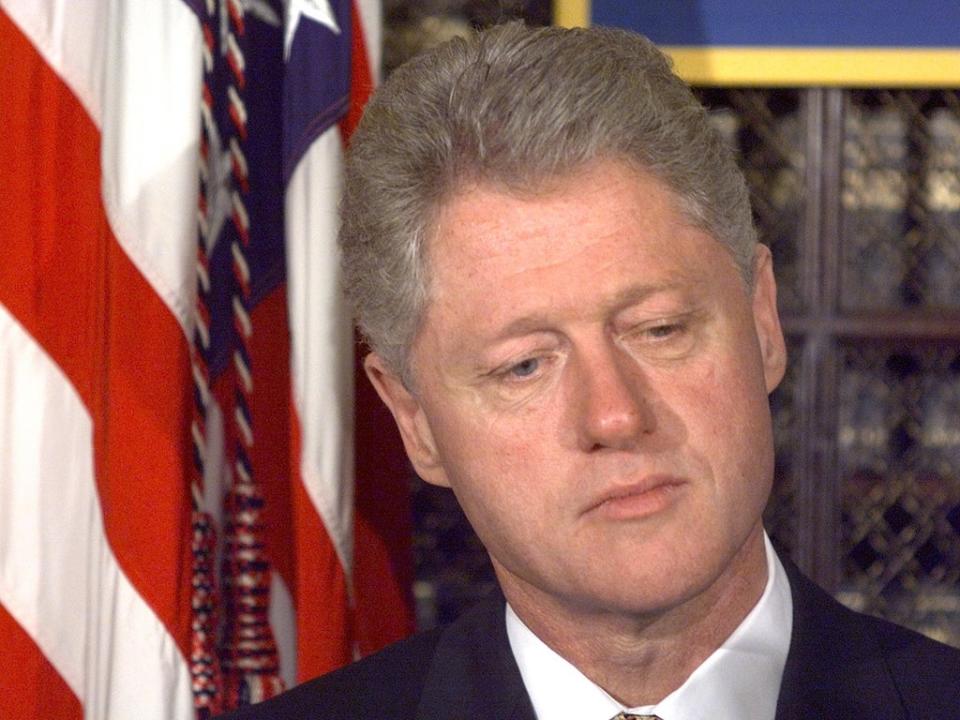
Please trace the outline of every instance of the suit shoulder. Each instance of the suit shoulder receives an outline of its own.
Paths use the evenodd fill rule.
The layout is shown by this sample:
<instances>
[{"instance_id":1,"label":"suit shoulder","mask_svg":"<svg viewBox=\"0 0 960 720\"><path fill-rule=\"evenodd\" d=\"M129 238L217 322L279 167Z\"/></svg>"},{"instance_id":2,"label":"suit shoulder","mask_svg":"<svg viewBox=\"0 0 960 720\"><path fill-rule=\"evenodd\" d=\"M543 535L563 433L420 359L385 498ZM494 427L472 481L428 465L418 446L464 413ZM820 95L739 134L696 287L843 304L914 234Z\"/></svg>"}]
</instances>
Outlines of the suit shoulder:
<instances>
[{"instance_id":1,"label":"suit shoulder","mask_svg":"<svg viewBox=\"0 0 960 720\"><path fill-rule=\"evenodd\" d=\"M440 633L439 629L412 636L350 665L299 685L270 700L247 707L221 718L221 720L356 720L367 717L374 717L388 720L412 718L418 703L427 669L430 665Z\"/></svg>"},{"instance_id":2,"label":"suit shoulder","mask_svg":"<svg viewBox=\"0 0 960 720\"><path fill-rule=\"evenodd\" d=\"M804 576L791 562L785 561L793 602L793 630L778 703L778 718L794 720L809 717L862 717L937 720L955 720L960 702L960 651L895 624L847 608Z\"/></svg>"},{"instance_id":3,"label":"suit shoulder","mask_svg":"<svg viewBox=\"0 0 960 720\"><path fill-rule=\"evenodd\" d=\"M868 617L864 620L869 624L883 649L887 664L905 704L913 711L922 712L924 717L953 717L960 707L960 649L933 640L911 630L874 617Z\"/></svg>"},{"instance_id":4,"label":"suit shoulder","mask_svg":"<svg viewBox=\"0 0 960 720\"><path fill-rule=\"evenodd\" d=\"M960 649L954 647L930 638L920 633L905 627L877 617L860 614L861 618L869 625L890 657L902 658L908 661L922 661L945 665L944 669L960 670Z\"/></svg>"}]
</instances>

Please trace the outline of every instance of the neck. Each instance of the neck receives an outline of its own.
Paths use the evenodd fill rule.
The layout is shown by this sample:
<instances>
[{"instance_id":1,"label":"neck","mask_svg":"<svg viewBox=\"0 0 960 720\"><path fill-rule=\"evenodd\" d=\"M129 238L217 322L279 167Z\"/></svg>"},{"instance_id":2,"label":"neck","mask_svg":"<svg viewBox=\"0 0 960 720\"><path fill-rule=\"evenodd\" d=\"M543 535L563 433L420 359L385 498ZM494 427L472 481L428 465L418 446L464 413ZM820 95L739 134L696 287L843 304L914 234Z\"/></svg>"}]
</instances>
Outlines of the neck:
<instances>
[{"instance_id":1,"label":"neck","mask_svg":"<svg viewBox=\"0 0 960 720\"><path fill-rule=\"evenodd\" d=\"M496 567L505 595L520 619L544 642L617 700L628 707L656 704L676 689L728 638L759 600L767 580L767 568L762 529L758 526L726 568L706 588L669 607L640 612L608 610L598 611L545 594L530 586L519 583L501 567Z\"/></svg>"}]
</instances>

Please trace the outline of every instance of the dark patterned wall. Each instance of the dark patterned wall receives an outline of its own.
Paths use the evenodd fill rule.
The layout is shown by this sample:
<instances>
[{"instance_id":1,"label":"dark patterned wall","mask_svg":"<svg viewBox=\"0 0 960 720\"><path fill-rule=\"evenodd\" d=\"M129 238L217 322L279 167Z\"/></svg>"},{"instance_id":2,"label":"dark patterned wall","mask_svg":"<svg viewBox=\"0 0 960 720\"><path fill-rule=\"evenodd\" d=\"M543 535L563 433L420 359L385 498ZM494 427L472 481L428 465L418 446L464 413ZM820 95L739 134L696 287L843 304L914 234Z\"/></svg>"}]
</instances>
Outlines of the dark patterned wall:
<instances>
[{"instance_id":1,"label":"dark patterned wall","mask_svg":"<svg viewBox=\"0 0 960 720\"><path fill-rule=\"evenodd\" d=\"M888 324L890 332L843 338L838 348L837 473L840 479L841 579L838 596L850 605L912 625L933 636L960 645L960 315L960 105L960 92L927 90L897 91L852 91L844 94L840 227L839 315L871 317Z\"/></svg>"},{"instance_id":2,"label":"dark patterned wall","mask_svg":"<svg viewBox=\"0 0 960 720\"><path fill-rule=\"evenodd\" d=\"M384 71L388 72L416 53L453 37L467 33L472 28L480 28L519 18L532 25L544 25L550 22L550 2L540 0L384 0Z\"/></svg>"},{"instance_id":3,"label":"dark patterned wall","mask_svg":"<svg viewBox=\"0 0 960 720\"><path fill-rule=\"evenodd\" d=\"M840 465L843 580L839 595L846 604L916 626L933 636L956 643L960 640L960 453L960 348L940 343L917 345L893 342L843 344L842 351L838 435Z\"/></svg>"},{"instance_id":4,"label":"dark patterned wall","mask_svg":"<svg viewBox=\"0 0 960 720\"><path fill-rule=\"evenodd\" d=\"M886 309L921 307L933 309L960 308L960 106L957 92L927 91L883 91L855 91L846 95L843 151L842 306L848 310Z\"/></svg>"}]
</instances>

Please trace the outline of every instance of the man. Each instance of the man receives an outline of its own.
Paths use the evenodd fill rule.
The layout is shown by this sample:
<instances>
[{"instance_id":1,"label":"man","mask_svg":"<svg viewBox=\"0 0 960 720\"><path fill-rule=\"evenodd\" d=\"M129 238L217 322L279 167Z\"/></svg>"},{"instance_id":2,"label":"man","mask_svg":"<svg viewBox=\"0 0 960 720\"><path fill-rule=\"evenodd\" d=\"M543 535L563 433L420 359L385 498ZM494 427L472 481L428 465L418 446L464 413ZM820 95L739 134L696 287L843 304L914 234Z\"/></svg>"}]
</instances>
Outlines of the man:
<instances>
[{"instance_id":1,"label":"man","mask_svg":"<svg viewBox=\"0 0 960 720\"><path fill-rule=\"evenodd\" d=\"M527 29L515 23L442 46L397 70L374 98L353 141L348 162L341 237L347 290L371 349L366 372L396 419L410 459L424 481L451 487L491 557L502 592L447 628L414 638L237 716L247 718L518 718L604 720L626 713L670 720L808 718L960 718L960 653L904 630L846 611L778 558L762 530L761 516L772 482L773 455L768 395L782 379L786 360L770 253L756 242L744 180L695 99L654 46L639 36L614 30Z\"/></svg>"}]
</instances>

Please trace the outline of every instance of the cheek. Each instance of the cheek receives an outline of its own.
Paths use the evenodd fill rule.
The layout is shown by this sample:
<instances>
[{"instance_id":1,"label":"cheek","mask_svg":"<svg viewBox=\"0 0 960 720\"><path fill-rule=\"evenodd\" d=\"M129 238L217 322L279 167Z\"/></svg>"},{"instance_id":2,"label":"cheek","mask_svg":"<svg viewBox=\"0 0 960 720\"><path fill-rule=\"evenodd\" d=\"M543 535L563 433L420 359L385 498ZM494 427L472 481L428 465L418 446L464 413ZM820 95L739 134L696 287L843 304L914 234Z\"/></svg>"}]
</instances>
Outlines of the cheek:
<instances>
[{"instance_id":1,"label":"cheek","mask_svg":"<svg viewBox=\"0 0 960 720\"><path fill-rule=\"evenodd\" d=\"M731 391L720 394L718 411L713 428L715 446L719 448L717 461L723 465L721 482L725 484L727 496L739 507L738 512L752 510L744 514L748 516L761 512L770 490L773 472L773 441L768 398L762 380L750 372L732 373L727 379L727 386Z\"/></svg>"},{"instance_id":2,"label":"cheek","mask_svg":"<svg viewBox=\"0 0 960 720\"><path fill-rule=\"evenodd\" d=\"M478 404L467 422L467 441L475 445L475 454L480 455L480 461L516 469L531 465L536 466L538 454L549 450L555 439L556 425L564 415L562 398L552 388L511 404Z\"/></svg>"},{"instance_id":3,"label":"cheek","mask_svg":"<svg viewBox=\"0 0 960 720\"><path fill-rule=\"evenodd\" d=\"M469 503L472 497L495 496L528 488L532 469L540 466L542 461L538 453L544 452L543 418L529 409L515 409L510 412L493 412L475 405L464 411L444 412L435 414L431 421L436 442L451 483L459 496Z\"/></svg>"},{"instance_id":4,"label":"cheek","mask_svg":"<svg viewBox=\"0 0 960 720\"><path fill-rule=\"evenodd\" d=\"M759 367L752 357L732 356L723 361L705 364L682 379L672 382L673 406L685 408L683 420L689 441L697 445L697 450L712 459L711 465L727 467L725 474L745 472L758 463L766 465L765 452L772 446L768 400ZM713 467L718 473L722 467Z\"/></svg>"},{"instance_id":5,"label":"cheek","mask_svg":"<svg viewBox=\"0 0 960 720\"><path fill-rule=\"evenodd\" d=\"M542 420L529 411L505 413L503 412L479 414L463 424L460 447L461 454L472 459L473 463L484 465L507 467L523 462L526 456L538 446L537 437L543 426Z\"/></svg>"},{"instance_id":6,"label":"cheek","mask_svg":"<svg viewBox=\"0 0 960 720\"><path fill-rule=\"evenodd\" d=\"M528 536L532 543L560 506L560 479L564 476L560 451L551 439L547 418L531 409L514 413L474 418L457 433L456 447L450 447L445 459L451 485L460 503L479 536L490 547L489 542L499 543L501 537Z\"/></svg>"}]
</instances>

